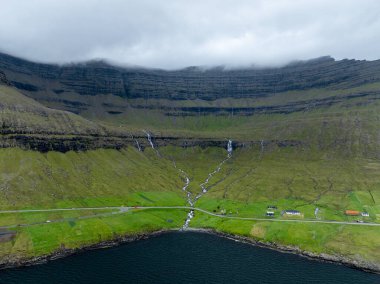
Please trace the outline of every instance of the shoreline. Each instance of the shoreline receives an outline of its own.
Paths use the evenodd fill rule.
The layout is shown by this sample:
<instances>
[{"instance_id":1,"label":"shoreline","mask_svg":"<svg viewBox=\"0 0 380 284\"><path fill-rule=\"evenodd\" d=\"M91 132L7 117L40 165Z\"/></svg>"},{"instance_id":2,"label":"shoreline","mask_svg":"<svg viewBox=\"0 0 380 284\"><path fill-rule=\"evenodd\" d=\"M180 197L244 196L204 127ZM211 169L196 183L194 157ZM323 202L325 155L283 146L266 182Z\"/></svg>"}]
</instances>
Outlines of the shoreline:
<instances>
[{"instance_id":1,"label":"shoreline","mask_svg":"<svg viewBox=\"0 0 380 284\"><path fill-rule=\"evenodd\" d=\"M141 233L132 235L126 235L117 237L117 238L88 245L84 245L80 247L76 248L68 248L62 247L53 252L53 253L30 258L8 259L2 259L0 265L0 270L18 268L37 265L42 264L59 259L79 254L83 252L100 249L104 249L114 247L132 242L146 239L166 233L178 231L178 229L163 229L157 231Z\"/></svg>"},{"instance_id":2,"label":"shoreline","mask_svg":"<svg viewBox=\"0 0 380 284\"><path fill-rule=\"evenodd\" d=\"M319 254L303 250L293 246L282 245L277 243L268 243L256 240L255 239L243 236L235 235L223 232L217 231L213 229L191 228L187 231L193 232L206 233L215 235L235 241L255 246L272 250L282 253L287 253L297 255L301 257L306 258L313 261L317 261L330 263L342 265L351 268L369 273L380 274L380 265L378 265L364 261L354 260L341 255L332 255L323 253Z\"/></svg>"},{"instance_id":3,"label":"shoreline","mask_svg":"<svg viewBox=\"0 0 380 284\"><path fill-rule=\"evenodd\" d=\"M42 264L62 258L79 254L86 251L116 247L121 245L162 235L163 234L173 232L190 232L211 234L220 237L247 244L276 251L282 253L290 253L310 260L337 264L369 273L380 274L380 265L378 265L364 261L354 260L343 256L333 255L323 253L319 254L306 251L293 246L282 245L275 243L268 243L256 240L248 237L230 234L212 229L200 228L189 228L183 231L180 229L164 229L152 232L132 235L125 235L114 239L101 242L72 249L63 247L50 254L31 258L9 259L3 259L0 265L0 270L19 268Z\"/></svg>"}]
</instances>

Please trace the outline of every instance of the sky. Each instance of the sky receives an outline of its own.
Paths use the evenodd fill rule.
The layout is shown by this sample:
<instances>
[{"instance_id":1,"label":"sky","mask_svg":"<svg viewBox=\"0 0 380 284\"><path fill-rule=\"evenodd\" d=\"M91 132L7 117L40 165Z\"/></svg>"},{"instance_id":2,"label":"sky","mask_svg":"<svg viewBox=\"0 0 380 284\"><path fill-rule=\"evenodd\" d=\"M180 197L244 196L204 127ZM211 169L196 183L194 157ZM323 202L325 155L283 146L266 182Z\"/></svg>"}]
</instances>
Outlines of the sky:
<instances>
[{"instance_id":1,"label":"sky","mask_svg":"<svg viewBox=\"0 0 380 284\"><path fill-rule=\"evenodd\" d=\"M217 65L236 66L279 66L295 60L304 60L329 55L337 59L364 59L371 60L380 59L380 1L376 0L217 0L68 0L0 0L0 51L6 53L39 62L58 63L66 63L98 59L105 59L120 65L132 65L168 69L174 69L190 66L213 66Z\"/></svg>"}]
</instances>

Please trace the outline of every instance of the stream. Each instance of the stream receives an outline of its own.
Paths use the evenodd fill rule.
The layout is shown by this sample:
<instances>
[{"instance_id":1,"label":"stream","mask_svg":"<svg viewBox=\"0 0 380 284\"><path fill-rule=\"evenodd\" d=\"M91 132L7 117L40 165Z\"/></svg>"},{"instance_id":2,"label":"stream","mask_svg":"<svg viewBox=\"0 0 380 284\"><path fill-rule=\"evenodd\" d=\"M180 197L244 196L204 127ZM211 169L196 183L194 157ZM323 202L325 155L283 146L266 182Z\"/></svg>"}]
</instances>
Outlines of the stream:
<instances>
[{"instance_id":1,"label":"stream","mask_svg":"<svg viewBox=\"0 0 380 284\"><path fill-rule=\"evenodd\" d=\"M159 157L160 155L159 151L155 148L151 135L148 131L144 130L143 131L147 136L148 141L151 147L156 153Z\"/></svg>"},{"instance_id":2,"label":"stream","mask_svg":"<svg viewBox=\"0 0 380 284\"><path fill-rule=\"evenodd\" d=\"M196 202L205 194L208 192L207 186L211 178L222 169L223 164L229 160L232 156L233 148L232 144L232 140L228 140L227 147L227 157L221 161L218 165L215 170L209 173L205 181L200 185L201 189L201 192L197 194L193 199L192 197L192 193L187 189L190 184L190 179L185 171L177 167L175 162L173 159L173 164L174 168L180 172L181 176L186 181L182 189L186 194L187 199L187 203L192 207L194 207ZM155 150L158 156L161 157L160 153L155 146L153 142L151 134L148 131L144 130L143 131L147 136L148 141L152 149ZM185 222L181 230L186 230L189 226L190 221L194 216L194 210L190 210L187 215Z\"/></svg>"},{"instance_id":3,"label":"stream","mask_svg":"<svg viewBox=\"0 0 380 284\"><path fill-rule=\"evenodd\" d=\"M186 194L187 199L187 203L192 207L194 206L194 202L193 201L191 192L187 189L190 184L190 179L185 171L177 167L177 166L174 160L173 159L173 164L174 168L178 170L181 176L185 181L185 183L182 189ZM158 150L155 146L153 142L151 134L148 131L144 130L143 131L147 136L148 141L152 149L155 150L158 156L161 157L161 155ZM190 211L193 211L189 213L187 218L185 224L187 222L187 226L190 221L187 221L187 220L191 220L194 214L193 210Z\"/></svg>"},{"instance_id":4,"label":"stream","mask_svg":"<svg viewBox=\"0 0 380 284\"><path fill-rule=\"evenodd\" d=\"M136 144L139 152L143 151L142 150L139 143L137 139L135 139Z\"/></svg>"},{"instance_id":5,"label":"stream","mask_svg":"<svg viewBox=\"0 0 380 284\"><path fill-rule=\"evenodd\" d=\"M233 148L232 144L232 140L228 140L227 147L227 156L225 159L221 161L213 172L209 173L205 181L201 184L200 183L201 191L201 192L195 196L194 200L192 202L191 206L193 207L198 200L205 194L208 192L207 185L212 177L221 170L224 163L229 160L232 156ZM187 229L191 220L194 216L194 210L190 210L184 225L183 226L182 230L183 230Z\"/></svg>"},{"instance_id":6,"label":"stream","mask_svg":"<svg viewBox=\"0 0 380 284\"><path fill-rule=\"evenodd\" d=\"M216 169L212 172L208 174L208 176L205 181L201 184L200 185L201 189L202 189L200 193L196 196L194 202L196 201L204 195L208 191L207 187L206 187L210 180L216 173L220 172L221 169L224 163L229 160L232 156L232 152L233 150L232 146L232 142L233 141L229 140L227 146L227 157L221 162L219 164Z\"/></svg>"}]
</instances>

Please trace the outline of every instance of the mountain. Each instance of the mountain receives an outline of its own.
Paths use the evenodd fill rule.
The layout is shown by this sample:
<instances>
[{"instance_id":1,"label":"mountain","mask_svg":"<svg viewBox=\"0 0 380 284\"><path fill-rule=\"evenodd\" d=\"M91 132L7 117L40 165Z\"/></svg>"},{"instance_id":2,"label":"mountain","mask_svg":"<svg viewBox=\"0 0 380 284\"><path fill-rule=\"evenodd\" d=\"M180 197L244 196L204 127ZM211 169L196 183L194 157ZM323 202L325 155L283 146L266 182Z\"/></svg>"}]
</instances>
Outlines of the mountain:
<instances>
[{"instance_id":1,"label":"mountain","mask_svg":"<svg viewBox=\"0 0 380 284\"><path fill-rule=\"evenodd\" d=\"M5 211L0 214L0 266L15 265L73 253L78 249L99 244L108 245L163 230L193 227L244 237L268 246L289 250L308 256L337 261L367 270L380 271L380 238L379 234L380 196L380 61L337 60L327 57L294 63L278 68L252 68L230 69L223 67L208 68L192 67L173 71L138 68L126 68L99 61L62 65L40 64L0 53L0 206ZM345 214L346 210L359 213L356 217ZM287 212L300 212L297 216L287 216ZM46 211L18 211L32 208ZM267 210L273 210L274 216L266 216Z\"/></svg>"},{"instance_id":2,"label":"mountain","mask_svg":"<svg viewBox=\"0 0 380 284\"><path fill-rule=\"evenodd\" d=\"M172 71L152 69L116 67L101 61L65 65L39 64L0 53L0 68L5 74L11 84L26 96L49 108L71 112L97 124L96 129L86 130L86 135L97 136L101 135L127 137L144 135L140 129L148 129L153 132L159 141L161 136L175 142L177 138L201 138L219 141L228 137L234 137L237 146L243 143L265 141L269 143L291 143L308 145L310 147L342 149L347 153L359 151L368 156L378 156L379 142L377 120L378 101L380 97L380 61L335 60L329 56L307 61L296 62L280 68L247 69L232 69L218 68L204 69L195 67ZM361 147L352 149L357 143ZM181 145L187 144L181 140Z\"/></svg>"},{"instance_id":3,"label":"mountain","mask_svg":"<svg viewBox=\"0 0 380 284\"><path fill-rule=\"evenodd\" d=\"M52 92L57 94L72 93L83 95L95 96L101 94L112 94L123 98L132 99L132 98L182 100L193 100L197 99L209 101L228 97L241 98L258 98L289 91L326 87L333 89L346 89L380 81L380 61L366 61L346 60L336 61L330 57L323 57L308 61L294 63L281 68L269 68L257 69L253 68L239 69L232 69L216 68L204 69L195 67L172 71L168 71L156 69L130 68L116 67L101 61L66 65L61 66L35 63L2 54L0 54L0 68L6 70L6 74L17 88L32 92Z\"/></svg>"}]
</instances>

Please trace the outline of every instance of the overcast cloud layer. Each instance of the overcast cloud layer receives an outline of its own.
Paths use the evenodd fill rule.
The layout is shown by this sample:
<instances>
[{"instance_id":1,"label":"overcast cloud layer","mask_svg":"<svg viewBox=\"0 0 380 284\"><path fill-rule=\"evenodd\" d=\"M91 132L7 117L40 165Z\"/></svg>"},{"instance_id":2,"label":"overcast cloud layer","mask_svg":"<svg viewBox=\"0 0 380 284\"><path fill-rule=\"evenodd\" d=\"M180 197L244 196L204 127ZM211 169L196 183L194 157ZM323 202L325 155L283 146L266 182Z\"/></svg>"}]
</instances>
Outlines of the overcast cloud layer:
<instances>
[{"instance_id":1,"label":"overcast cloud layer","mask_svg":"<svg viewBox=\"0 0 380 284\"><path fill-rule=\"evenodd\" d=\"M0 51L38 61L62 63L100 58L104 58L120 64L129 64L172 69L193 65L218 65L225 64L233 66L250 65L280 65L293 60L308 59L326 55L330 55L338 59L346 58L365 59L371 60L380 58L380 0L264 0L223 0L172 0L103 0L0 0Z\"/></svg>"}]
</instances>

